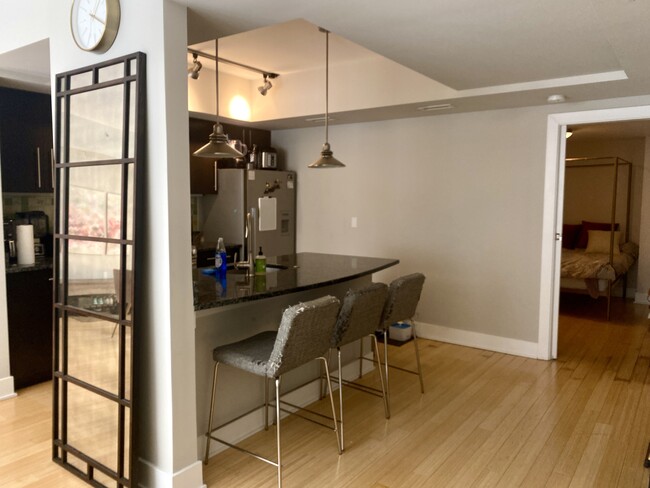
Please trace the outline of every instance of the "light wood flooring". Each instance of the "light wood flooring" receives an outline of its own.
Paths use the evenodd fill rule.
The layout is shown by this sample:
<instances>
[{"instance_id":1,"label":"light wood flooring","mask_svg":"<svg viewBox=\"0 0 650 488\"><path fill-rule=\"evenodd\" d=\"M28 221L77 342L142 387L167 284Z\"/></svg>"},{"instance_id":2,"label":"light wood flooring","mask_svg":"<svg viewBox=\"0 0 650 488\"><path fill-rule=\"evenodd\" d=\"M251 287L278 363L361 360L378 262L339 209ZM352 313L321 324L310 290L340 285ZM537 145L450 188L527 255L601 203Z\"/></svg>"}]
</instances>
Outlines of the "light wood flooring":
<instances>
[{"instance_id":1,"label":"light wood flooring","mask_svg":"<svg viewBox=\"0 0 650 488\"><path fill-rule=\"evenodd\" d=\"M551 363L424 340L420 343L425 375L425 395L420 394L416 376L394 371L391 378L392 418L384 419L381 400L346 388L346 452L338 457L333 433L293 416L283 421L284 487L394 488L431 487L648 487L649 470L642 467L650 437L650 343L648 307L619 301L614 304L612 322L605 322L602 303L595 304L587 297L571 297L561 302L559 358ZM50 385L40 385L20 391L17 398L0 402L0 487L76 487L87 486L50 461ZM212 458L203 473L207 487L274 487L275 468L229 449ZM274 456L274 432L271 428L241 443L266 455ZM412 361L412 348L409 344L389 351L394 363L406 365ZM315 407L326 410L327 404L320 401ZM371 373L364 381L376 380Z\"/></svg>"}]
</instances>

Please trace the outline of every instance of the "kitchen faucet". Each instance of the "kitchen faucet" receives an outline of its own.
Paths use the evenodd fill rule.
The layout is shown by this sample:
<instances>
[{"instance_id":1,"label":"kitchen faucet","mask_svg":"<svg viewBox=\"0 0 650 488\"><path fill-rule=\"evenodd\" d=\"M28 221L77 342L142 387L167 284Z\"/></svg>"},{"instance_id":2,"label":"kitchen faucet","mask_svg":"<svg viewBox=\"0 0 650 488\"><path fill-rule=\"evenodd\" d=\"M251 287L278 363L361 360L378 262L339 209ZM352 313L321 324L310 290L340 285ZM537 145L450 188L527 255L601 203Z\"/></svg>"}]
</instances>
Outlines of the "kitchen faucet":
<instances>
[{"instance_id":1,"label":"kitchen faucet","mask_svg":"<svg viewBox=\"0 0 650 488\"><path fill-rule=\"evenodd\" d=\"M247 254L247 259L244 261L235 261L235 268L240 269L245 268L247 276L251 274L254 266L254 261L253 252L254 248L253 237L253 217L250 211L246 216L245 234Z\"/></svg>"}]
</instances>

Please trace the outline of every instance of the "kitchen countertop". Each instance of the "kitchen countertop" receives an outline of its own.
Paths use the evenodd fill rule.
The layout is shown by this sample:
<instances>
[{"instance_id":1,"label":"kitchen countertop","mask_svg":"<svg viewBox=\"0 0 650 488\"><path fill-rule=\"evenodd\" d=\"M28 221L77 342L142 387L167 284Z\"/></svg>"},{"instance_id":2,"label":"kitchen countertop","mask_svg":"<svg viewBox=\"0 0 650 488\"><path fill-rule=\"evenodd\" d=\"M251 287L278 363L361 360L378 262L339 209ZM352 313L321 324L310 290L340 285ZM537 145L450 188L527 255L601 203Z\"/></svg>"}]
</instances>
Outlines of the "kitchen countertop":
<instances>
[{"instance_id":1,"label":"kitchen countertop","mask_svg":"<svg viewBox=\"0 0 650 488\"><path fill-rule=\"evenodd\" d=\"M5 262L6 274L25 272L44 270L53 268L53 258L47 257L37 256L34 264L27 265L9 264Z\"/></svg>"},{"instance_id":2,"label":"kitchen countertop","mask_svg":"<svg viewBox=\"0 0 650 488\"><path fill-rule=\"evenodd\" d=\"M252 275L247 278L244 270L228 270L224 278L214 273L214 268L201 268L193 270L194 296L194 305L195 311L210 309L243 302L252 301L297 292L334 284L368 275L398 264L399 260L393 259L311 253L294 254L267 258L267 275Z\"/></svg>"}]
</instances>

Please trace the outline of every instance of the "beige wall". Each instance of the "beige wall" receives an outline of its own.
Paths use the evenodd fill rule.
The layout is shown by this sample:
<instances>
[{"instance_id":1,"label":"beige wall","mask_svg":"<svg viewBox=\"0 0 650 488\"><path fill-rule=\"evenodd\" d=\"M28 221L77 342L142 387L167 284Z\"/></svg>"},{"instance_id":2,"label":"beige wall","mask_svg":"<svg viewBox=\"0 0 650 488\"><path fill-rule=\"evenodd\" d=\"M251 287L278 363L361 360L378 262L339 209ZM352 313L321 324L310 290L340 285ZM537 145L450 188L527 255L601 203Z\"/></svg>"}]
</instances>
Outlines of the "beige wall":
<instances>
[{"instance_id":1,"label":"beige wall","mask_svg":"<svg viewBox=\"0 0 650 488\"><path fill-rule=\"evenodd\" d=\"M492 337L512 339L530 345L538 341L542 227L547 115L555 113L645 104L650 100L646 97L597 102L459 114L330 127L330 140L335 156L347 165L346 169L317 171L306 169L307 165L318 157L324 135L323 128L273 131L273 143L280 151L281 164L298 172L298 250L394 257L400 259L401 265L381 274L378 278L387 281L401 274L422 270L427 278L416 320L477 336L476 344L488 348ZM351 217L358 217L358 228L351 228Z\"/></svg>"},{"instance_id":2,"label":"beige wall","mask_svg":"<svg viewBox=\"0 0 650 488\"><path fill-rule=\"evenodd\" d=\"M637 288L637 292L635 298L638 303L648 303L648 296L650 296L650 137L645 139L645 163L644 170L642 174L643 188L647 190L642 193L641 214L640 239L640 253L638 265Z\"/></svg>"},{"instance_id":3,"label":"beige wall","mask_svg":"<svg viewBox=\"0 0 650 488\"><path fill-rule=\"evenodd\" d=\"M282 150L281 157L290 169L298 171L298 251L315 251L400 258L401 265L382 274L380 279L389 280L401 274L422 271L427 277L417 319L426 323L533 342L537 342L537 332L546 118L547 108L494 111L331 127L330 140L335 155L347 165L346 169L317 171L306 169L306 165L318 157L324 134L323 128L273 132L273 144ZM351 228L351 217L358 217L358 228Z\"/></svg>"}]
</instances>

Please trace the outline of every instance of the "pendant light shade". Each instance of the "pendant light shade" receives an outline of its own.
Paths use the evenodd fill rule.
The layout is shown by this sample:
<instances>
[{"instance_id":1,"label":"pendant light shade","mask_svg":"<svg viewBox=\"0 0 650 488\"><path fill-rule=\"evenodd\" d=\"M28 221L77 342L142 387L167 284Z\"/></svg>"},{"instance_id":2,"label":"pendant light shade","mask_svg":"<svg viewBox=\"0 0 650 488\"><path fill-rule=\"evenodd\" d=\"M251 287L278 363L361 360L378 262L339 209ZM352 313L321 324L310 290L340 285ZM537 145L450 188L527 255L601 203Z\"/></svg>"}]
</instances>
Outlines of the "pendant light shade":
<instances>
[{"instance_id":1,"label":"pendant light shade","mask_svg":"<svg viewBox=\"0 0 650 488\"><path fill-rule=\"evenodd\" d=\"M326 68L325 72L326 76L325 83L326 90L325 91L325 142L322 148L320 157L307 167L315 169L334 168L338 168L345 167L345 165L334 157L328 139L328 122L329 118L328 109L328 96L329 88L328 84L329 74L329 31L319 27L320 32L325 33L326 41L325 45L326 49Z\"/></svg>"},{"instance_id":2,"label":"pendant light shade","mask_svg":"<svg viewBox=\"0 0 650 488\"><path fill-rule=\"evenodd\" d=\"M331 168L335 168L346 167L343 163L333 157L333 152L331 151L329 143L326 142L323 146L320 158L315 161L307 167L317 169Z\"/></svg>"},{"instance_id":3,"label":"pendant light shade","mask_svg":"<svg viewBox=\"0 0 650 488\"><path fill-rule=\"evenodd\" d=\"M219 83L218 60L218 39L215 39L215 76L216 98L216 122L213 127L213 131L209 137L209 142L193 153L194 156L215 159L220 159L243 158L243 154L235 149L234 147L230 146L228 136L224 133L223 128L219 122Z\"/></svg>"},{"instance_id":4,"label":"pendant light shade","mask_svg":"<svg viewBox=\"0 0 650 488\"><path fill-rule=\"evenodd\" d=\"M240 158L244 155L228 144L228 136L223 132L223 128L221 124L218 123L213 126L213 131L209 137L209 142L193 153L195 156L216 159Z\"/></svg>"}]
</instances>

